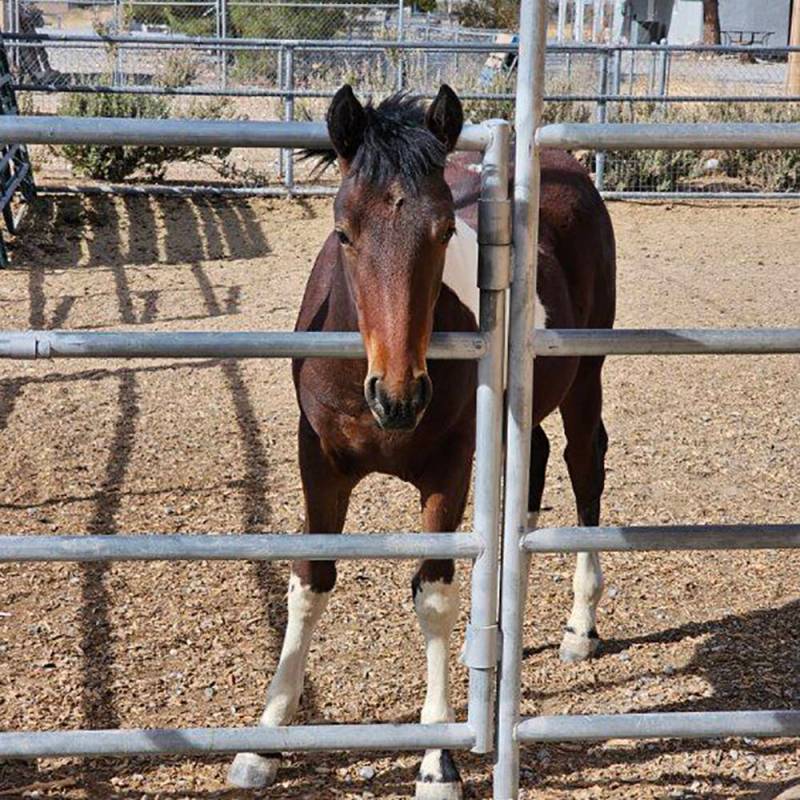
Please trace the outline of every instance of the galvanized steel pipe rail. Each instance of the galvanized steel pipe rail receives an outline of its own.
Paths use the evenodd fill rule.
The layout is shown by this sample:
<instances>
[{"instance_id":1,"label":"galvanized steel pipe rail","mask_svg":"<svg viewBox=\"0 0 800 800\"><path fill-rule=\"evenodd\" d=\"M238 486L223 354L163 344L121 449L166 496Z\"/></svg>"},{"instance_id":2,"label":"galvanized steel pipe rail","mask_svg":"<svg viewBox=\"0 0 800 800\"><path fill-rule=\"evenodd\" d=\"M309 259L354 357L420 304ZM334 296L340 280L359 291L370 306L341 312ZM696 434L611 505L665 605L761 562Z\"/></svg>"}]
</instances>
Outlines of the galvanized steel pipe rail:
<instances>
[{"instance_id":1,"label":"galvanized steel pipe rail","mask_svg":"<svg viewBox=\"0 0 800 800\"><path fill-rule=\"evenodd\" d=\"M150 332L0 331L0 359L111 358L299 358L303 357L364 358L365 352L360 334L348 332ZM486 341L481 333L437 333L432 336L428 352L428 358L460 360L480 358L486 354Z\"/></svg>"},{"instance_id":2,"label":"galvanized steel pipe rail","mask_svg":"<svg viewBox=\"0 0 800 800\"><path fill-rule=\"evenodd\" d=\"M317 148L330 146L330 140L324 123L308 122L277 122L242 120L224 120L87 118L56 116L0 116L0 141L9 143L62 145L67 144L127 145L134 146L187 146L275 148L289 147L302 148ZM463 130L458 142L459 150L483 151L489 142L488 129L482 125L467 125Z\"/></svg>"},{"instance_id":3,"label":"galvanized steel pipe rail","mask_svg":"<svg viewBox=\"0 0 800 800\"><path fill-rule=\"evenodd\" d=\"M275 727L169 729L80 730L47 732L25 731L0 733L0 754L5 758L22 759L81 756L127 757L135 755L255 752L365 750L412 750L434 748L469 748L474 738L470 727L463 723L429 724L399 724L385 723L358 725L318 725Z\"/></svg>"},{"instance_id":4,"label":"galvanized steel pipe rail","mask_svg":"<svg viewBox=\"0 0 800 800\"><path fill-rule=\"evenodd\" d=\"M693 123L639 124L617 123L559 123L539 128L536 134L536 144L540 149L667 150L702 149L800 149L800 123Z\"/></svg>"},{"instance_id":5,"label":"galvanized steel pipe rail","mask_svg":"<svg viewBox=\"0 0 800 800\"><path fill-rule=\"evenodd\" d=\"M15 562L87 562L176 560L189 561L250 560L254 561L352 559L405 559L424 558L447 559L474 559L483 552L483 544L473 533L432 533L424 534L398 533L394 534L230 534L52 535L0 535L0 563Z\"/></svg>"}]
</instances>

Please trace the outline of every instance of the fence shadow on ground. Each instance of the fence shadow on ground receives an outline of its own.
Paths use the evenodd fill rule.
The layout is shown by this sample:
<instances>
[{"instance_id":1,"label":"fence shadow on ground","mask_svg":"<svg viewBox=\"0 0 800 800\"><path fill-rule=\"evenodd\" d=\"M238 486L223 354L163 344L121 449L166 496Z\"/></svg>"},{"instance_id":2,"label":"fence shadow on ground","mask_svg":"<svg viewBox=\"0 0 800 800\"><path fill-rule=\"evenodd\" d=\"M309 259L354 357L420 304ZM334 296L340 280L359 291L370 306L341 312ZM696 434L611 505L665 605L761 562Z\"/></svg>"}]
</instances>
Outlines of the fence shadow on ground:
<instances>
[{"instance_id":1,"label":"fence shadow on ground","mask_svg":"<svg viewBox=\"0 0 800 800\"><path fill-rule=\"evenodd\" d=\"M57 195L37 199L17 238L11 241L12 268L27 269L34 266L49 268L104 267L186 263L208 260L259 258L270 251L254 202L245 198L182 197L160 196Z\"/></svg>"},{"instance_id":2,"label":"fence shadow on ground","mask_svg":"<svg viewBox=\"0 0 800 800\"><path fill-rule=\"evenodd\" d=\"M704 679L711 687L711 696L662 703L635 709L641 712L683 712L796 708L800 702L797 672L800 661L800 640L798 636L800 601L794 601L775 609L760 610L740 615L733 614L719 619L687 624L629 638L604 640L599 658L616 655L636 645L663 645L702 636L706 637L696 648L691 661L673 673ZM598 783L573 777L580 770L613 770L614 766L646 764L670 753L694 753L719 748L719 744L700 740L668 740L642 743L623 749L587 744L565 753L556 748L546 747L552 759L543 766L534 753L543 746L531 745L523 750L523 764L530 764L530 769L523 777L522 787L534 790L546 787L566 791L587 790ZM768 800L785 788L785 783L764 781L763 776L748 775L742 761L742 774L733 780L721 774L714 778L728 790L735 788L746 793L735 795L760 800ZM796 752L796 742L786 739L752 746L756 756L790 754ZM627 676L618 682L593 683L574 687L578 694L624 684L631 679ZM685 774L662 775L662 779L689 787L699 776L690 770ZM523 697L533 701L541 697L546 687L523 687ZM547 649L557 659L557 643L526 650L528 656Z\"/></svg>"},{"instance_id":3,"label":"fence shadow on ground","mask_svg":"<svg viewBox=\"0 0 800 800\"><path fill-rule=\"evenodd\" d=\"M29 271L29 321L32 328L53 328L66 324L76 297L60 297L49 314L45 278L48 269L104 266L113 272L116 312L111 324L127 326L162 322L156 289L138 294L131 289L125 266L140 264L186 263L200 298L200 320L239 312L239 287L229 287L222 297L200 262L207 259L250 258L266 254L269 248L251 206L245 202L212 201L201 198L110 198L101 196L84 198L62 197L39 203L29 226L32 235L17 242L14 267ZM99 488L92 498L94 508L86 532L101 535L120 532L118 517L140 421L141 380L158 367L133 367L116 370L94 370L84 373L6 379L0 385L0 431L4 427L26 385L32 381L113 379L118 382L116 417ZM109 564L82 564L81 650L84 656L81 728L116 728L121 723L112 681L114 641L106 579ZM244 372L236 361L204 362L191 367L221 369L245 457L240 529L249 533L270 531L272 515L268 497L271 458ZM35 763L23 762L2 769L0 796L18 796L39 783L80 789L90 797L120 797L109 780L122 772L119 761L84 761L39 772ZM268 624L264 644L273 662L278 660L285 623L285 587L274 564L264 561L253 566ZM312 717L319 716L312 683L307 682L302 709ZM121 235L135 224L137 237ZM62 503L75 500L66 494L57 499ZM242 719L240 725L255 724L257 719Z\"/></svg>"}]
</instances>

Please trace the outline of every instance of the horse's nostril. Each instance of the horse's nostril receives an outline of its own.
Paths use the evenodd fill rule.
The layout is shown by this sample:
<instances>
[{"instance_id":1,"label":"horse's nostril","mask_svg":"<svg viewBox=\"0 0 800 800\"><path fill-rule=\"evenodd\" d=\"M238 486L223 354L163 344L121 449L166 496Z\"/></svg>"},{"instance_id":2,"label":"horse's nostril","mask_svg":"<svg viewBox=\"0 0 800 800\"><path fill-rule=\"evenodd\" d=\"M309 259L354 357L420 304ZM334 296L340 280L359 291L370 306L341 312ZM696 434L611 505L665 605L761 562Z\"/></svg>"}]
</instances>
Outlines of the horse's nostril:
<instances>
[{"instance_id":1,"label":"horse's nostril","mask_svg":"<svg viewBox=\"0 0 800 800\"><path fill-rule=\"evenodd\" d=\"M414 405L417 410L425 409L431 401L433 392L432 382L427 374L422 374L417 380L413 400Z\"/></svg>"},{"instance_id":2,"label":"horse's nostril","mask_svg":"<svg viewBox=\"0 0 800 800\"><path fill-rule=\"evenodd\" d=\"M378 400L378 396L380 377L375 375L367 377L364 388L365 398L370 405L374 404Z\"/></svg>"}]
</instances>

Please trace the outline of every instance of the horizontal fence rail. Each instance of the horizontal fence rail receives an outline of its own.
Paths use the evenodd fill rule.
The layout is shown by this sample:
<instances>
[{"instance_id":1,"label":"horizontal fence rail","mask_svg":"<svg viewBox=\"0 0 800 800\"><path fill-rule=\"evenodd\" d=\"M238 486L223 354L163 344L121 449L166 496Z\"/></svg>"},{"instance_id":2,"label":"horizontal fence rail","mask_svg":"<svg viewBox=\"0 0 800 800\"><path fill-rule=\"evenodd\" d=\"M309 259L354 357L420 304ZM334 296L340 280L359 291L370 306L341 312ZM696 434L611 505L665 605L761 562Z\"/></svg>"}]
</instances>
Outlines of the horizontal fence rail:
<instances>
[{"instance_id":1,"label":"horizontal fence rail","mask_svg":"<svg viewBox=\"0 0 800 800\"><path fill-rule=\"evenodd\" d=\"M116 144L152 146L205 146L212 147L317 148L330 146L330 141L325 124L313 122L276 122L241 120L154 119L88 118L52 116L2 116L0 120L0 141L27 144ZM490 140L488 130L484 125L467 125L462 131L456 148L463 150L483 151Z\"/></svg>"},{"instance_id":2,"label":"horizontal fence rail","mask_svg":"<svg viewBox=\"0 0 800 800\"><path fill-rule=\"evenodd\" d=\"M727 149L785 149L800 148L800 123L679 123L675 124L579 123L561 123L542 127L536 133L536 143L542 149L640 150Z\"/></svg>"},{"instance_id":3,"label":"horizontal fence rail","mask_svg":"<svg viewBox=\"0 0 800 800\"><path fill-rule=\"evenodd\" d=\"M800 525L730 525L726 526L708 525L688 525L684 526L661 526L540 528L529 533L522 539L521 546L529 553L545 553L623 551L731 550L770 549L783 549L800 548Z\"/></svg>"},{"instance_id":4,"label":"horizontal fence rail","mask_svg":"<svg viewBox=\"0 0 800 800\"><path fill-rule=\"evenodd\" d=\"M168 729L88 730L0 733L0 758L36 758L82 756L127 756L157 754L188 754L254 752L364 750L415 750L431 748L469 748L475 740L471 728L465 723L435 724L398 724L387 723L356 725L317 725L281 727Z\"/></svg>"},{"instance_id":5,"label":"horizontal fence rail","mask_svg":"<svg viewBox=\"0 0 800 800\"><path fill-rule=\"evenodd\" d=\"M776 738L800 736L800 711L768 711L688 712L639 713L612 715L564 715L527 718L520 723L517 729L517 739L522 742L603 741L613 739L752 737Z\"/></svg>"},{"instance_id":6,"label":"horizontal fence rail","mask_svg":"<svg viewBox=\"0 0 800 800\"><path fill-rule=\"evenodd\" d=\"M249 560L400 559L430 558L441 559L473 559L481 553L481 543L472 533L397 534L246 534L224 535L219 534L65 535L0 535L0 562L56 562L189 560Z\"/></svg>"},{"instance_id":7,"label":"horizontal fence rail","mask_svg":"<svg viewBox=\"0 0 800 800\"><path fill-rule=\"evenodd\" d=\"M800 328L772 329L754 329L554 329L536 330L533 339L536 356L654 355L791 354L800 352Z\"/></svg>"},{"instance_id":8,"label":"horizontal fence rail","mask_svg":"<svg viewBox=\"0 0 800 800\"><path fill-rule=\"evenodd\" d=\"M24 359L73 358L276 358L299 357L362 358L366 355L360 333L338 332L100 332L42 331L20 332L1 331L0 336L0 358ZM427 356L433 359L469 360L482 357L486 352L485 340L480 333L433 333Z\"/></svg>"}]
</instances>

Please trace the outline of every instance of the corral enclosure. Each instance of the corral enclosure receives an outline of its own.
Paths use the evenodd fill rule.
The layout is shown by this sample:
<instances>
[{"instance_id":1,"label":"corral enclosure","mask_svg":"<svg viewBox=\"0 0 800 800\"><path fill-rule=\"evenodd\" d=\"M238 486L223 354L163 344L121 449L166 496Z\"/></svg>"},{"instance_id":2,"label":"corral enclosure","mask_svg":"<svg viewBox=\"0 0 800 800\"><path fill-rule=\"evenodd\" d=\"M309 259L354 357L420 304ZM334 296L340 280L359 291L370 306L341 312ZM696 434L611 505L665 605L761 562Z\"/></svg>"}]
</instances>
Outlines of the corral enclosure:
<instances>
[{"instance_id":1,"label":"corral enclosure","mask_svg":"<svg viewBox=\"0 0 800 800\"><path fill-rule=\"evenodd\" d=\"M299 531L303 504L295 452L296 413L288 362L77 362L0 364L0 426L2 430L0 524L3 530L36 533ZM97 565L2 565L0 578L0 729L253 725L281 643L286 565L160 563ZM227 201L196 198L51 197L38 203L0 284L2 328L234 330L291 329L311 262L332 221L329 201ZM798 707L798 563L794 553L604 554L608 591L599 611L604 654L594 663L564 666L557 659L557 645L570 603L571 557L533 557L523 669L523 714ZM611 358L606 371L606 419L611 441L603 518L607 524L794 522L800 509L797 469L800 428L798 356ZM611 205L619 245L619 327L796 326L800 275L796 258L800 207L784 206ZM422 640L410 603L411 564L341 563L339 585L315 641L301 717L307 721L415 721L424 691ZM529 798L770 797L800 769L795 743L733 740L524 747L522 792ZM0 794L64 797L206 797L222 791L227 758L108 761L1 765ZM407 797L412 791L417 756L296 755L268 797ZM354 495L346 531L417 529L417 498L401 483L374 477ZM547 425L553 444L542 525L571 524L573 515L557 419ZM491 759L461 756L463 775L474 798L490 796ZM465 620L469 585L462 567L462 619L453 645L454 704L464 718L467 670L455 663ZM371 780L358 772L367 763L377 771Z\"/></svg>"}]
</instances>

